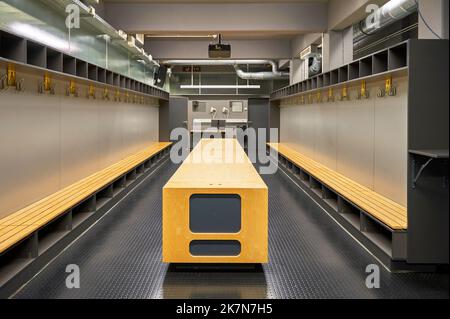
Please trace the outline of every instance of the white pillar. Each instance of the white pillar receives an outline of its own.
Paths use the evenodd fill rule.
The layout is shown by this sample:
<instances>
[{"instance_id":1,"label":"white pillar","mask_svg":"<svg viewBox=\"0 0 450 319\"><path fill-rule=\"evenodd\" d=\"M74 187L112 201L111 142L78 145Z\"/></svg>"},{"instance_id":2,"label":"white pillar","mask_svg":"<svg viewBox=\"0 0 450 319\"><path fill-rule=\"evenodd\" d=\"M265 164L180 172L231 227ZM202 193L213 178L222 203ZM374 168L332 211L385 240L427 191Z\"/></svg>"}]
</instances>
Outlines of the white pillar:
<instances>
[{"instance_id":1,"label":"white pillar","mask_svg":"<svg viewBox=\"0 0 450 319\"><path fill-rule=\"evenodd\" d=\"M326 71L332 70L350 62L353 61L353 29L354 28L350 27L346 29L341 31L331 31L326 35L324 37L323 45L324 65L323 70Z\"/></svg>"}]
</instances>

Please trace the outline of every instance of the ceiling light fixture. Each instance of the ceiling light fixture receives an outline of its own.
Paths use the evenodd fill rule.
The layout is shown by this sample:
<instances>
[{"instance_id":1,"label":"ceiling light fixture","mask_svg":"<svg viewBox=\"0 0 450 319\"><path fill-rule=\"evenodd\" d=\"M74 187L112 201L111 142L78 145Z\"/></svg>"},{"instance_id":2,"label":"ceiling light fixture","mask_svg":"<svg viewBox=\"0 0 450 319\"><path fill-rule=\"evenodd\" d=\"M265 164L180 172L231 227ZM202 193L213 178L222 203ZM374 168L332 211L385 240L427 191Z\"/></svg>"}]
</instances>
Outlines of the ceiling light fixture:
<instances>
[{"instance_id":1,"label":"ceiling light fixture","mask_svg":"<svg viewBox=\"0 0 450 319\"><path fill-rule=\"evenodd\" d=\"M182 89L259 89L262 87L259 85L180 85L181 90Z\"/></svg>"},{"instance_id":2,"label":"ceiling light fixture","mask_svg":"<svg viewBox=\"0 0 450 319\"><path fill-rule=\"evenodd\" d=\"M190 34L192 35L186 34L147 34L146 37L149 38L210 38L215 39L219 36L216 34L201 35L197 34L196 35Z\"/></svg>"}]
</instances>

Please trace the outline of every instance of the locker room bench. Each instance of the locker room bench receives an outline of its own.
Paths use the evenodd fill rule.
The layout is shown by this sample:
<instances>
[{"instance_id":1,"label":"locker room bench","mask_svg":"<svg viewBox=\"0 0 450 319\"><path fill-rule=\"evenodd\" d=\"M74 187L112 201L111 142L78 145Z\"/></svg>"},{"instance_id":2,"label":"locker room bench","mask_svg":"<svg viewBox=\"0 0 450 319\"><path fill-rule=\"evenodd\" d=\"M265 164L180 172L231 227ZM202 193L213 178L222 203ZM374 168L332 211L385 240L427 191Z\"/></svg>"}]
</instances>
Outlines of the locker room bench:
<instances>
[{"instance_id":1,"label":"locker room bench","mask_svg":"<svg viewBox=\"0 0 450 319\"><path fill-rule=\"evenodd\" d=\"M277 152L279 161L284 166L318 196L351 224L367 237L392 258L402 260L406 256L407 209L401 205L350 179L298 152L282 144L274 143L268 143L268 150L271 148Z\"/></svg>"},{"instance_id":2,"label":"locker room bench","mask_svg":"<svg viewBox=\"0 0 450 319\"><path fill-rule=\"evenodd\" d=\"M163 188L163 262L179 264L247 264L268 263L268 188L236 139L202 139Z\"/></svg>"},{"instance_id":3,"label":"locker room bench","mask_svg":"<svg viewBox=\"0 0 450 319\"><path fill-rule=\"evenodd\" d=\"M139 175L149 168L158 160L168 153L171 143L155 143L149 147L75 183L60 190L18 211L0 219L0 256L18 244L36 234L36 241L39 242L38 231L67 214L73 212L82 214L86 216L100 208L107 200L113 197L116 192L123 189ZM69 222L64 225L64 230L69 231L76 222L77 218L71 215ZM28 252L29 257L36 257L39 253L37 248Z\"/></svg>"}]
</instances>

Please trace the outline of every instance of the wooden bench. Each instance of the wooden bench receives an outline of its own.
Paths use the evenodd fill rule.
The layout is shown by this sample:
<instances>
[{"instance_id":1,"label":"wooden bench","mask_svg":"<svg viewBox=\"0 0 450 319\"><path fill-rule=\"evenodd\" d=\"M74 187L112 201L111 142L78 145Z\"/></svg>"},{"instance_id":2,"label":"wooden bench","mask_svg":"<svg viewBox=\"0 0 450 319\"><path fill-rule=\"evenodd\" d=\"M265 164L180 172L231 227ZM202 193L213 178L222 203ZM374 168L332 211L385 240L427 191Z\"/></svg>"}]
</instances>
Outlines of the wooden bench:
<instances>
[{"instance_id":1,"label":"wooden bench","mask_svg":"<svg viewBox=\"0 0 450 319\"><path fill-rule=\"evenodd\" d=\"M132 179L137 174L142 172L151 165L152 160L160 157L163 153L167 153L171 143L155 143L149 147L135 154L124 159L119 162L100 171L54 193L18 211L0 219L0 256L14 246L27 238L37 231L69 211L95 194L110 186L103 194L107 197L112 197L114 192L113 183L122 178L119 187L124 188L127 182L127 178ZM136 169L141 171L136 172Z\"/></svg>"},{"instance_id":2,"label":"wooden bench","mask_svg":"<svg viewBox=\"0 0 450 319\"><path fill-rule=\"evenodd\" d=\"M407 209L401 205L356 182L300 153L285 145L276 143L269 143L268 148L277 151L280 163L307 185L309 189L324 201L339 216L345 219L354 228L378 247L393 260L403 260L406 256Z\"/></svg>"},{"instance_id":3,"label":"wooden bench","mask_svg":"<svg viewBox=\"0 0 450 319\"><path fill-rule=\"evenodd\" d=\"M202 139L163 188L163 262L172 263L226 264L230 263L239 264L268 263L268 188L236 139Z\"/></svg>"},{"instance_id":4,"label":"wooden bench","mask_svg":"<svg viewBox=\"0 0 450 319\"><path fill-rule=\"evenodd\" d=\"M406 208L362 185L297 152L288 147L278 144L268 144L273 148L292 162L305 170L315 178L337 192L363 210L373 216L381 222L394 230L407 230L407 212Z\"/></svg>"}]
</instances>

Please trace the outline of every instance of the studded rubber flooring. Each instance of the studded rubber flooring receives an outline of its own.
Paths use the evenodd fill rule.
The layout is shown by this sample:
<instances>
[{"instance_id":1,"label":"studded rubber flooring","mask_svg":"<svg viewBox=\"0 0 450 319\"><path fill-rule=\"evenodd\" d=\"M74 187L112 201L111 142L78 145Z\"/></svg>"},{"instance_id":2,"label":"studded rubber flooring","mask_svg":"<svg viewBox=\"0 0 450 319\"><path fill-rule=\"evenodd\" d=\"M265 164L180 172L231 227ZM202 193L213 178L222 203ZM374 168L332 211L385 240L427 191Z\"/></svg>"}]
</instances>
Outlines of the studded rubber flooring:
<instances>
[{"instance_id":1,"label":"studded rubber flooring","mask_svg":"<svg viewBox=\"0 0 450 319\"><path fill-rule=\"evenodd\" d=\"M84 234L58 256L12 297L19 298L262 298L449 298L449 274L390 273L380 266L381 280L379 289L368 289L365 284L366 278L365 267L370 264L378 264L374 258L346 233L281 171L275 175L263 177L269 187L270 217L270 263L254 270L200 271L174 269L161 262L161 188L177 168L168 162L157 174L149 177ZM80 269L80 289L68 289L65 283L67 274L65 270L68 264L77 264Z\"/></svg>"}]
</instances>

